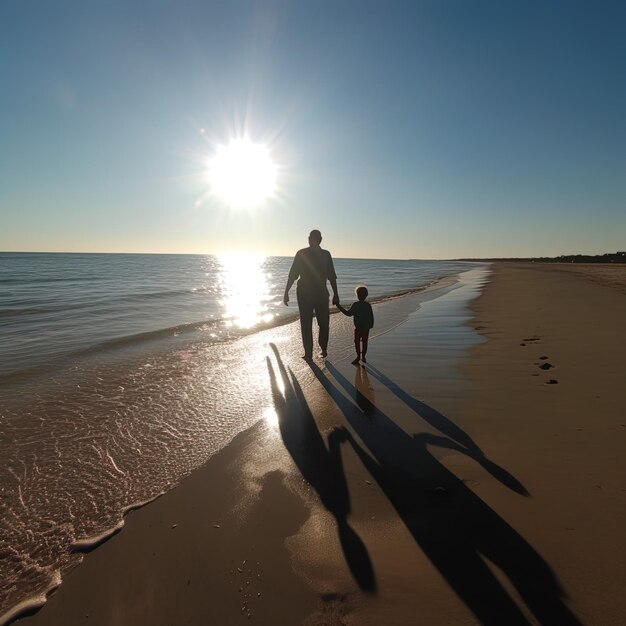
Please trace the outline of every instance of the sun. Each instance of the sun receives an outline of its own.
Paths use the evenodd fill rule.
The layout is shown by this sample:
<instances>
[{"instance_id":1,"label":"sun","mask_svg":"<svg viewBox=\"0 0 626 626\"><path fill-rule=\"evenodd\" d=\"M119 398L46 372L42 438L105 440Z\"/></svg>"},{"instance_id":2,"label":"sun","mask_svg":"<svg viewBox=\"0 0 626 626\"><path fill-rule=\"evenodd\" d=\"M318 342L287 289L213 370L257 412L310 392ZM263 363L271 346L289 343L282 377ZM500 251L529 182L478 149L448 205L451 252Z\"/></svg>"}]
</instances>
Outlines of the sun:
<instances>
[{"instance_id":1,"label":"sun","mask_svg":"<svg viewBox=\"0 0 626 626\"><path fill-rule=\"evenodd\" d=\"M271 158L269 149L266 145L253 143L247 138L232 139L228 145L218 145L215 154L210 160L208 166L208 177L212 192L233 208L244 209L256 208L261 205L274 194L276 186L276 167Z\"/></svg>"}]
</instances>

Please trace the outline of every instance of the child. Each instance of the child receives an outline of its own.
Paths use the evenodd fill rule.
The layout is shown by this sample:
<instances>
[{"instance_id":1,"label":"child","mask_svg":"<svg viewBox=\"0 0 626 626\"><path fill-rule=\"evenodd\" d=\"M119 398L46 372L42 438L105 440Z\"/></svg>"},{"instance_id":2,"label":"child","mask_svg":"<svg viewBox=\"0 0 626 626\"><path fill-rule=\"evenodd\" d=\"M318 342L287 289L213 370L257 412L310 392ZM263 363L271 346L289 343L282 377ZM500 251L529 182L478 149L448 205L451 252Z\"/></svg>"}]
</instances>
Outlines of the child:
<instances>
[{"instance_id":1,"label":"child","mask_svg":"<svg viewBox=\"0 0 626 626\"><path fill-rule=\"evenodd\" d=\"M360 362L366 363L366 355L368 343L369 331L374 326L374 319L372 307L366 300L368 293L368 289L362 285L356 288L355 292L358 298L358 302L353 303L349 310L344 309L341 305L337 305L340 311L346 315L354 317L354 341L357 357L352 363L356 365Z\"/></svg>"}]
</instances>

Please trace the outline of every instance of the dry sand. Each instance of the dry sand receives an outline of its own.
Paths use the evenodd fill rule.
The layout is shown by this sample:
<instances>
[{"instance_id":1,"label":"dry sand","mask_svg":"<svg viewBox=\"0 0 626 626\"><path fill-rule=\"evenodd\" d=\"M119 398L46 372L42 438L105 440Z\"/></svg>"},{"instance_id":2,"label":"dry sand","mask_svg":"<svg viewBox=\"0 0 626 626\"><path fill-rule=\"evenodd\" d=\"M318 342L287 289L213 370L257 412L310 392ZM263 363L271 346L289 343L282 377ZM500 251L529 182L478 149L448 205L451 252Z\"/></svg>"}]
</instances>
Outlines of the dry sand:
<instances>
[{"instance_id":1,"label":"dry sand","mask_svg":"<svg viewBox=\"0 0 626 626\"><path fill-rule=\"evenodd\" d=\"M437 353L453 349L437 321L465 315L455 302L459 289L425 305L401 327L371 341L368 369L362 370L343 362L312 366L285 356L279 347L267 345L267 367L275 401L275 415L238 436L233 443L161 499L129 515L123 531L85 557L40 612L22 622L26 625L92 625L309 624L623 624L626 619L626 558L623 537L626 512L624 376L626 369L626 279L623 268L609 268L610 280L589 279L584 267L497 264L483 295L474 302L472 324L487 340L473 348L461 367L471 386ZM459 323L458 358L477 333Z\"/></svg>"},{"instance_id":2,"label":"dry sand","mask_svg":"<svg viewBox=\"0 0 626 626\"><path fill-rule=\"evenodd\" d=\"M623 537L626 526L626 402L626 266L603 265L497 265L492 282L475 304L476 325L489 341L475 349L465 369L473 385L463 416L482 445L506 461L507 469L523 482L532 497L520 500L498 493L487 485L476 488L478 495L498 510L545 559L555 571L582 622L599 626L626 624L626 548Z\"/></svg>"}]
</instances>

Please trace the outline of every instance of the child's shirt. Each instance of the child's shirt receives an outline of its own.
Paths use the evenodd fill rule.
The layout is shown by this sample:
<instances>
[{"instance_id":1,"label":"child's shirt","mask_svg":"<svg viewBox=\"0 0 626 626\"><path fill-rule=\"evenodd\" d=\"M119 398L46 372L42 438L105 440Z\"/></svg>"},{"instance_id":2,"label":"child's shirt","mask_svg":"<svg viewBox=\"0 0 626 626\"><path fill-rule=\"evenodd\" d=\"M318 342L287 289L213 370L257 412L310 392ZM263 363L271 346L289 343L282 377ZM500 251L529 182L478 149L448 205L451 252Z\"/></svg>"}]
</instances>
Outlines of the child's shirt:
<instances>
[{"instance_id":1,"label":"child's shirt","mask_svg":"<svg viewBox=\"0 0 626 626\"><path fill-rule=\"evenodd\" d=\"M346 311L346 315L354 317L354 324L356 329L360 331L366 331L374 327L374 320L373 311L369 302L363 301L357 301L352 304L349 310Z\"/></svg>"}]
</instances>

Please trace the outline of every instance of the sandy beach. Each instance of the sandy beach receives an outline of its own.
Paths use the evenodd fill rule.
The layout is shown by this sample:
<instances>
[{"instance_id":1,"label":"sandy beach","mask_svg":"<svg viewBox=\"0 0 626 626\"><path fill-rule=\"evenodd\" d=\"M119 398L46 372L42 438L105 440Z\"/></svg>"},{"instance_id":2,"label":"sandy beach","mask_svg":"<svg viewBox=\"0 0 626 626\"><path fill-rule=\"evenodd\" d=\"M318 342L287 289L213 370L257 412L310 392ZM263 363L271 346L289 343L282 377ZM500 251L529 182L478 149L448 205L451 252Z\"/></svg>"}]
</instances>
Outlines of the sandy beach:
<instances>
[{"instance_id":1,"label":"sandy beach","mask_svg":"<svg viewBox=\"0 0 626 626\"><path fill-rule=\"evenodd\" d=\"M371 340L367 368L355 368L346 355L308 366L288 344L267 340L257 372L270 387L274 405L265 417L164 496L127 516L123 530L85 556L40 611L17 622L26 626L102 625L311 624L555 624L619 625L626 619L626 553L622 538L626 517L625 424L626 267L494 264L488 281L468 311L462 300L479 293L481 284L470 283L424 303L405 323Z\"/></svg>"}]
</instances>

